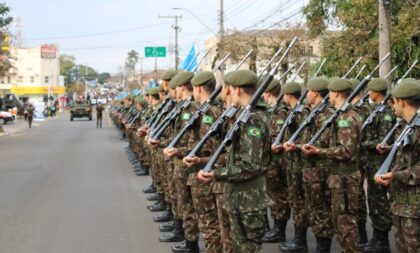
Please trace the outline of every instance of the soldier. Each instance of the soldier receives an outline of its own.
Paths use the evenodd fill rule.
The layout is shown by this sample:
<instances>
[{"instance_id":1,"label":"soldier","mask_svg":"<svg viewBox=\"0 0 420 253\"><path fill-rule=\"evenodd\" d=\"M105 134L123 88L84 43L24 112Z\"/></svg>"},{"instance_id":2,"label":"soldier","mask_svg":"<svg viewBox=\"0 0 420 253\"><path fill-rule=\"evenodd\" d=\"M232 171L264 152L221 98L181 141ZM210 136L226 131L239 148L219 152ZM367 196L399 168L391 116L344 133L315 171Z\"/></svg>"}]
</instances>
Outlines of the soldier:
<instances>
[{"instance_id":1,"label":"soldier","mask_svg":"<svg viewBox=\"0 0 420 253\"><path fill-rule=\"evenodd\" d=\"M331 192L328 187L327 182L328 175L330 174L330 164L327 159L318 157L304 157L303 164L304 200L311 228L315 235L317 244L315 252L320 253L330 253L332 237L334 232L331 217ZM313 78L308 83L308 89L307 100L312 109L317 109L322 103L325 98L328 94L328 81L323 78ZM331 105L326 105L326 108L321 111L313 120L312 124L305 128L301 134L301 139L303 143L308 142L313 135L321 128L324 123L331 115L334 111ZM322 148L328 147L329 128L319 139L316 144ZM287 142L284 150L294 150L300 146Z\"/></svg>"},{"instance_id":2,"label":"soldier","mask_svg":"<svg viewBox=\"0 0 420 253\"><path fill-rule=\"evenodd\" d=\"M103 112L105 108L104 107L100 102L96 107L96 111L97 125L96 123L97 128L102 128L102 122Z\"/></svg>"},{"instance_id":3,"label":"soldier","mask_svg":"<svg viewBox=\"0 0 420 253\"><path fill-rule=\"evenodd\" d=\"M390 248L388 238L388 234L391 229L392 223L390 209L390 203L387 195L387 191L386 187L374 183L374 178L377 168L379 168L385 158L384 156L377 153L376 148L376 144L380 142L384 138L395 123L396 119L391 107L388 104L384 109L377 114L373 123L367 126L363 133L362 152L365 162L363 162L367 177L368 193L369 216L372 222L373 232L372 240L363 247L363 252L376 253L385 253L390 252ZM375 78L368 83L369 96L374 103L378 106L384 100L388 87L388 82L382 78Z\"/></svg>"},{"instance_id":4,"label":"soldier","mask_svg":"<svg viewBox=\"0 0 420 253\"><path fill-rule=\"evenodd\" d=\"M264 106L259 105L256 109L250 116L249 120L242 128L238 136L228 148L226 166L209 172L203 172L202 176L207 179L203 182L210 182L214 179L226 182L224 192L225 199L231 225L233 252L263 252L261 240L266 230L267 224L267 209L272 203L269 197L264 174L270 158L269 152L269 132L268 127L265 122L268 122L269 118ZM256 89L258 78L253 72L246 70L240 70L230 74L227 81L231 84L232 95L231 100L232 104L242 108L248 104Z\"/></svg>"},{"instance_id":5,"label":"soldier","mask_svg":"<svg viewBox=\"0 0 420 253\"><path fill-rule=\"evenodd\" d=\"M32 103L29 103L28 107L27 108L27 119L29 128L31 128L32 124L34 111L35 109Z\"/></svg>"},{"instance_id":6,"label":"soldier","mask_svg":"<svg viewBox=\"0 0 420 253\"><path fill-rule=\"evenodd\" d=\"M290 219L290 209L287 198L287 187L286 168L284 167L285 161L279 161L282 159L286 159L281 154L277 155L272 155L270 165L267 169L266 179L269 192L274 204L270 206L270 213L274 221L274 225L272 229L267 232L262 239L263 243L285 242L287 221ZM263 95L265 102L269 105L270 119L271 142L273 142L277 134L280 130L281 123L285 121L289 112L289 108L283 103L276 105L277 99L281 91L281 86L279 81L274 78L267 88Z\"/></svg>"},{"instance_id":7,"label":"soldier","mask_svg":"<svg viewBox=\"0 0 420 253\"><path fill-rule=\"evenodd\" d=\"M292 211L292 216L295 229L295 234L294 239L285 243L280 245L280 250L283 252L296 252L307 251L307 229L309 225L308 219L305 207L304 194L302 179L302 155L298 152L288 152L284 154L286 159L283 165L286 169L288 193L288 201ZM283 90L284 96L284 101L292 110L296 106L301 94L301 87L298 83L292 82L284 84ZM309 108L304 108L302 112L298 113L294 121L287 128L283 141L285 141L292 135L309 112ZM278 155L286 146L283 143L278 146L272 144L272 151ZM281 129L284 122L280 120L279 123Z\"/></svg>"},{"instance_id":8,"label":"soldier","mask_svg":"<svg viewBox=\"0 0 420 253\"><path fill-rule=\"evenodd\" d=\"M420 154L420 149L419 140L420 136L417 124L411 136L411 145L407 146L401 145L392 164L391 172L381 175L375 175L374 179L376 183L389 188L393 224L396 229L395 238L397 251L410 253L419 252L420 246L420 213L419 209L420 197L420 164L419 160ZM403 119L404 124L408 124L418 113L420 102L420 84L416 80L403 79L392 91L395 112L397 116ZM378 147L379 150L384 150L384 147Z\"/></svg>"},{"instance_id":9,"label":"soldier","mask_svg":"<svg viewBox=\"0 0 420 253\"><path fill-rule=\"evenodd\" d=\"M221 238L219 221L218 219L216 197L211 193L212 185L203 183L197 179L197 173L207 162L213 150L217 148L217 136L209 139L205 145L201 149L198 157L184 157L183 162L188 169L189 174L187 183L191 189L191 194L195 210L197 214L198 223L200 232L204 238L206 251L208 253L223 253L223 248ZM221 111L220 106L213 102L208 110L198 119L196 124L192 127L193 131L189 135L187 146L188 151L192 150L196 144L207 132L216 119L220 116ZM216 79L213 73L208 71L204 71L197 74L192 80L194 100L200 102L201 104L205 103L210 96L214 91L216 83Z\"/></svg>"},{"instance_id":10,"label":"soldier","mask_svg":"<svg viewBox=\"0 0 420 253\"><path fill-rule=\"evenodd\" d=\"M358 205L360 185L360 174L358 162L359 144L361 140L361 124L360 117L354 109L350 108L340 114L336 121L333 125L329 137L329 146L325 148L307 144L303 145L302 152L309 156L317 156L321 158L328 158L331 163L331 173L328 179L328 184L331 190L332 198L332 218L335 229L338 235L338 240L344 253L350 253L360 252L359 245L359 238L357 222L358 218ZM343 104L351 92L352 85L349 80L343 78L339 78L331 81L328 86L330 101L333 106L337 109Z\"/></svg>"}]
</instances>

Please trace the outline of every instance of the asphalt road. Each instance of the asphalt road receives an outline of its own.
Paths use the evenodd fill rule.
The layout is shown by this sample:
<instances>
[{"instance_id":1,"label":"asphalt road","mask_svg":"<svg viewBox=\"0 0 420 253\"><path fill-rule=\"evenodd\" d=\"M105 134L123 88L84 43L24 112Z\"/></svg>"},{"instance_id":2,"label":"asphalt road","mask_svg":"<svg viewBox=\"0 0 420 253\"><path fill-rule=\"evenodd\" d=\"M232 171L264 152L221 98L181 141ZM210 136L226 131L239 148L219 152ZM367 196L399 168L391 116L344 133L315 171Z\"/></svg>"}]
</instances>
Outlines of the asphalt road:
<instances>
[{"instance_id":1,"label":"asphalt road","mask_svg":"<svg viewBox=\"0 0 420 253\"><path fill-rule=\"evenodd\" d=\"M31 129L25 129L20 132L0 138L0 253L65 253L69 252L90 253L133 253L137 252L160 253L170 252L171 243L158 243L158 225L152 221L153 213L148 212L145 205L149 204L141 190L151 182L150 177L138 177L134 174L123 150L126 142L121 141L118 131L105 119L103 129L96 129L95 121L77 120L70 122L68 114L64 113L59 115L60 118L37 124ZM276 244L264 244L265 252L279 252ZM316 243L311 232L308 236L310 249L314 249ZM292 238L293 228L289 221L288 228L288 238ZM339 252L338 244L334 239L332 252Z\"/></svg>"}]
</instances>

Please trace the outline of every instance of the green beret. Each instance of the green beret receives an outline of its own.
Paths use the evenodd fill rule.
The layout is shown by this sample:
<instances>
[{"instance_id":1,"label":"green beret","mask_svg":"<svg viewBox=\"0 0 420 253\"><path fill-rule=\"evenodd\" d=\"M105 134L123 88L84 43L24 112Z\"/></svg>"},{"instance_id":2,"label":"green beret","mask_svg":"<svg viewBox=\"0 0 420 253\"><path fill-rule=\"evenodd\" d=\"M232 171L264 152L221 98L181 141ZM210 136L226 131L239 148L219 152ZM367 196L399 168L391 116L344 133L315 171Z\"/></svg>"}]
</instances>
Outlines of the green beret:
<instances>
[{"instance_id":1,"label":"green beret","mask_svg":"<svg viewBox=\"0 0 420 253\"><path fill-rule=\"evenodd\" d=\"M327 90L328 88L328 80L324 78L316 77L309 80L307 85L310 90L315 91L320 91Z\"/></svg>"},{"instance_id":2,"label":"green beret","mask_svg":"<svg viewBox=\"0 0 420 253\"><path fill-rule=\"evenodd\" d=\"M351 90L352 88L352 84L348 79L342 78L338 78L329 82L328 87L329 90L332 91L338 92L347 90Z\"/></svg>"},{"instance_id":3,"label":"green beret","mask_svg":"<svg viewBox=\"0 0 420 253\"><path fill-rule=\"evenodd\" d=\"M294 82L289 82L285 84L284 84L282 88L284 94L291 94L299 92L301 92L301 87L298 83Z\"/></svg>"},{"instance_id":4,"label":"green beret","mask_svg":"<svg viewBox=\"0 0 420 253\"><path fill-rule=\"evenodd\" d=\"M378 92L385 91L388 89L388 81L382 78L373 78L368 84L367 86L370 91Z\"/></svg>"},{"instance_id":5,"label":"green beret","mask_svg":"<svg viewBox=\"0 0 420 253\"><path fill-rule=\"evenodd\" d=\"M191 80L191 84L194 86L198 86L206 84L206 85L210 82L208 81L213 81L213 84L216 80L215 75L214 76L213 72L207 71L203 71L195 75Z\"/></svg>"},{"instance_id":6,"label":"green beret","mask_svg":"<svg viewBox=\"0 0 420 253\"><path fill-rule=\"evenodd\" d=\"M280 83L279 80L275 79L273 79L270 83L266 90L264 91L266 92L270 92L274 90L275 88L280 87ZM264 79L260 78L262 81L260 82L264 81L262 80Z\"/></svg>"},{"instance_id":7,"label":"green beret","mask_svg":"<svg viewBox=\"0 0 420 253\"><path fill-rule=\"evenodd\" d=\"M355 89L360 82L358 79L354 78L348 80L350 81L352 85L352 89Z\"/></svg>"},{"instance_id":8,"label":"green beret","mask_svg":"<svg viewBox=\"0 0 420 253\"><path fill-rule=\"evenodd\" d=\"M184 71L179 73L172 78L170 82L170 86L171 88L174 86L181 86L189 83L194 76L194 73L188 71Z\"/></svg>"},{"instance_id":9,"label":"green beret","mask_svg":"<svg viewBox=\"0 0 420 253\"><path fill-rule=\"evenodd\" d=\"M407 79L403 79L401 82L394 87L391 93L393 97L400 98L405 98L409 99L416 98L420 98L420 85L418 81L414 80Z\"/></svg>"},{"instance_id":10,"label":"green beret","mask_svg":"<svg viewBox=\"0 0 420 253\"><path fill-rule=\"evenodd\" d=\"M225 74L224 73L223 80L225 82L227 82L227 80L229 77L233 72L229 72Z\"/></svg>"},{"instance_id":11,"label":"green beret","mask_svg":"<svg viewBox=\"0 0 420 253\"><path fill-rule=\"evenodd\" d=\"M161 91L162 90L157 87L152 87L154 88L150 88L148 91L148 94L151 95L159 95L159 94Z\"/></svg>"},{"instance_id":12,"label":"green beret","mask_svg":"<svg viewBox=\"0 0 420 253\"><path fill-rule=\"evenodd\" d=\"M337 76L333 76L335 77L332 77L327 81L332 82L334 80L339 79L341 78Z\"/></svg>"},{"instance_id":13,"label":"green beret","mask_svg":"<svg viewBox=\"0 0 420 253\"><path fill-rule=\"evenodd\" d=\"M173 70L167 70L163 73L162 78L163 80L170 81L178 72L179 71Z\"/></svg>"},{"instance_id":14,"label":"green beret","mask_svg":"<svg viewBox=\"0 0 420 253\"><path fill-rule=\"evenodd\" d=\"M146 102L142 96L138 96L137 98L136 96L135 102L141 105L145 105L146 103Z\"/></svg>"},{"instance_id":15,"label":"green beret","mask_svg":"<svg viewBox=\"0 0 420 253\"><path fill-rule=\"evenodd\" d=\"M231 85L235 87L256 87L257 85L258 80L257 75L253 72L249 70L239 70L232 73L228 76L226 81Z\"/></svg>"}]
</instances>

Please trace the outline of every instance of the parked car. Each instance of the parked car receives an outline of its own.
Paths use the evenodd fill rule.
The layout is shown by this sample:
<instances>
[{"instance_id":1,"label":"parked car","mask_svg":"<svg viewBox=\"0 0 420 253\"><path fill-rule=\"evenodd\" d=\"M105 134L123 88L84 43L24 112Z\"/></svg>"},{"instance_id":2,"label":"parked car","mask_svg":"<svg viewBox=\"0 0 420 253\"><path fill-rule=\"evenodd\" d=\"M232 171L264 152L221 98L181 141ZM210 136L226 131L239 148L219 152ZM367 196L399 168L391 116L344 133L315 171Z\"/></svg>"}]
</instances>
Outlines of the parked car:
<instances>
[{"instance_id":1,"label":"parked car","mask_svg":"<svg viewBox=\"0 0 420 253\"><path fill-rule=\"evenodd\" d=\"M7 124L9 122L13 122L15 118L15 116L8 112L2 111L0 111L0 125Z\"/></svg>"}]
</instances>

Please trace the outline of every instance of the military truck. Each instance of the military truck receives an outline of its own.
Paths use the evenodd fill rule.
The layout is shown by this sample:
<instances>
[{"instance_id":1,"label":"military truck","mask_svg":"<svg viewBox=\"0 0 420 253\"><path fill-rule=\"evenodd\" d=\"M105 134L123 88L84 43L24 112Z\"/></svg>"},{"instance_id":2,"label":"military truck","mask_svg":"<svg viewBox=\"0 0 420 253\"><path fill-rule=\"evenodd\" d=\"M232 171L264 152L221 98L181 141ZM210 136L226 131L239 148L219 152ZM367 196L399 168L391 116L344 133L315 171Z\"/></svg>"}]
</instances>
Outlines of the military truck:
<instances>
[{"instance_id":1,"label":"military truck","mask_svg":"<svg viewBox=\"0 0 420 253\"><path fill-rule=\"evenodd\" d=\"M76 101L70 105L70 120L73 121L75 117L76 118L81 118L86 117L90 120L92 120L92 108L91 103L87 100L78 100Z\"/></svg>"}]
</instances>

